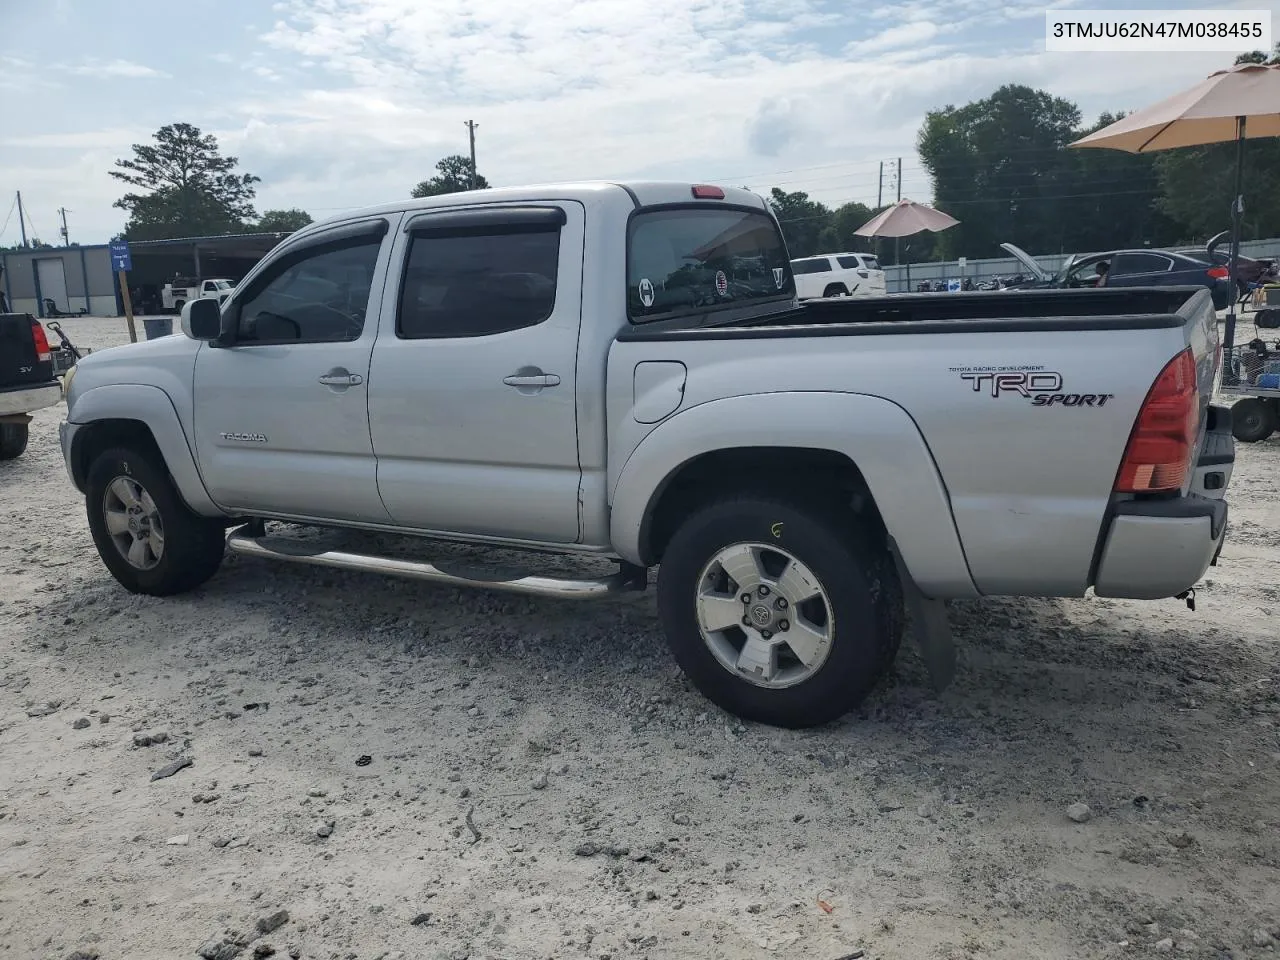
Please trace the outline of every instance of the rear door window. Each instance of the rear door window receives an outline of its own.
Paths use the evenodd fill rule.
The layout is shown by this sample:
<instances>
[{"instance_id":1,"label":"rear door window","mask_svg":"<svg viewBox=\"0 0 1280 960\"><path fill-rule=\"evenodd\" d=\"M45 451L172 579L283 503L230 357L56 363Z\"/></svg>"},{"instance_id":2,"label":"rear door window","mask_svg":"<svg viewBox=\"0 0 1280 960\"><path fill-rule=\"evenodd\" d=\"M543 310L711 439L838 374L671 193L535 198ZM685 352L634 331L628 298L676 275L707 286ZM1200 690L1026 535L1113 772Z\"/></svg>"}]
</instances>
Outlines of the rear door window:
<instances>
[{"instance_id":1,"label":"rear door window","mask_svg":"<svg viewBox=\"0 0 1280 960\"><path fill-rule=\"evenodd\" d=\"M457 338L493 335L538 325L550 317L555 307L560 237L559 224L533 229L517 225L438 236L414 236L410 249L402 287L397 332L403 339Z\"/></svg>"},{"instance_id":2,"label":"rear door window","mask_svg":"<svg viewBox=\"0 0 1280 960\"><path fill-rule=\"evenodd\" d=\"M865 266L857 256L842 256L837 258L839 265L845 269L865 269Z\"/></svg>"},{"instance_id":3,"label":"rear door window","mask_svg":"<svg viewBox=\"0 0 1280 960\"><path fill-rule=\"evenodd\" d=\"M633 216L628 230L628 313L632 322L647 322L654 319L794 298L795 287L785 245L775 219L764 211L711 205L643 210Z\"/></svg>"},{"instance_id":4,"label":"rear door window","mask_svg":"<svg viewBox=\"0 0 1280 960\"><path fill-rule=\"evenodd\" d=\"M1111 266L1109 276L1125 276L1143 274L1151 274L1168 272L1172 268L1173 262L1171 258L1159 254L1143 252L1121 253L1116 255Z\"/></svg>"}]
</instances>

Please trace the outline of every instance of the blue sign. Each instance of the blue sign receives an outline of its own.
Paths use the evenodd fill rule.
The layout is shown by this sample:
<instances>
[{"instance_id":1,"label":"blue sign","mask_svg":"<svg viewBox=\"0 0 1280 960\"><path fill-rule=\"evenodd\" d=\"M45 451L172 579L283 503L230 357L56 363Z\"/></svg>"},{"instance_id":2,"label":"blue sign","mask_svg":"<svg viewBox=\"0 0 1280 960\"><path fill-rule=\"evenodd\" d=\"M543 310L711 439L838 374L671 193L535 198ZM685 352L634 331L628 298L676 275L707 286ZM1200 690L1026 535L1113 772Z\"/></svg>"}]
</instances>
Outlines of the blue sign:
<instances>
[{"instance_id":1,"label":"blue sign","mask_svg":"<svg viewBox=\"0 0 1280 960\"><path fill-rule=\"evenodd\" d=\"M948 292L960 292L962 289L962 281L958 279L952 279L947 281L947 288Z\"/></svg>"},{"instance_id":2,"label":"blue sign","mask_svg":"<svg viewBox=\"0 0 1280 960\"><path fill-rule=\"evenodd\" d=\"M120 240L109 242L109 251L113 271L127 271L132 270L131 255L127 241Z\"/></svg>"}]
</instances>

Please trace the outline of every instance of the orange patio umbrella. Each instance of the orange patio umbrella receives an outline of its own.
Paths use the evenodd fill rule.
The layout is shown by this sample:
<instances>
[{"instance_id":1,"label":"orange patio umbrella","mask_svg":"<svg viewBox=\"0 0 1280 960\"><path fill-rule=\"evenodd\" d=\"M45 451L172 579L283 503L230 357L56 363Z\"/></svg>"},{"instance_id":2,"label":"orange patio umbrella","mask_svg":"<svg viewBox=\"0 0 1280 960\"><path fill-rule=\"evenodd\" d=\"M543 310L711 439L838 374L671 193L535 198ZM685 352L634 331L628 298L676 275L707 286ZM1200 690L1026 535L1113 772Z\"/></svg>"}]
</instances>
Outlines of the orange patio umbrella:
<instances>
[{"instance_id":1,"label":"orange patio umbrella","mask_svg":"<svg viewBox=\"0 0 1280 960\"><path fill-rule=\"evenodd\" d=\"M1190 146L1235 141L1237 146L1229 273L1234 284L1237 273L1243 201L1242 181L1245 139L1280 136L1280 65L1244 64L1216 72L1189 89L1121 119L1112 124L1069 145L1073 147L1100 147L1140 153ZM1224 354L1229 355L1234 342L1235 298L1233 289L1223 344Z\"/></svg>"}]
</instances>

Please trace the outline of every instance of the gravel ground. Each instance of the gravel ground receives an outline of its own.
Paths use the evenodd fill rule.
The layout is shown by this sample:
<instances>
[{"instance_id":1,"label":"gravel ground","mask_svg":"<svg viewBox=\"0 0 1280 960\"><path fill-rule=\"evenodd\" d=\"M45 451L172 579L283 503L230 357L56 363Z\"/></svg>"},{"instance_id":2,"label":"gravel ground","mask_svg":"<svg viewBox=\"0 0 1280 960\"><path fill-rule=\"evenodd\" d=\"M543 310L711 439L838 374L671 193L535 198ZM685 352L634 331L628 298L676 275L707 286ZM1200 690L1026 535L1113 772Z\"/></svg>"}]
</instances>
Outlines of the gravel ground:
<instances>
[{"instance_id":1,"label":"gravel ground","mask_svg":"<svg viewBox=\"0 0 1280 960\"><path fill-rule=\"evenodd\" d=\"M706 703L680 676L662 644L651 595L581 606L232 558L196 593L163 601L126 594L100 564L56 446L60 406L37 414L28 453L0 474L0 958L216 958L276 955L327 958L844 958L940 958L1275 957L1280 936L1280 671L1273 605L1280 596L1280 439L1238 449L1230 539L1190 613L1180 602L993 600L953 604L960 662L954 687L934 697L914 648L904 648L891 679L859 711L832 727L799 733L740 723ZM96 348L125 340L123 321L65 320L75 340ZM184 759L191 764L160 780L154 774Z\"/></svg>"}]
</instances>

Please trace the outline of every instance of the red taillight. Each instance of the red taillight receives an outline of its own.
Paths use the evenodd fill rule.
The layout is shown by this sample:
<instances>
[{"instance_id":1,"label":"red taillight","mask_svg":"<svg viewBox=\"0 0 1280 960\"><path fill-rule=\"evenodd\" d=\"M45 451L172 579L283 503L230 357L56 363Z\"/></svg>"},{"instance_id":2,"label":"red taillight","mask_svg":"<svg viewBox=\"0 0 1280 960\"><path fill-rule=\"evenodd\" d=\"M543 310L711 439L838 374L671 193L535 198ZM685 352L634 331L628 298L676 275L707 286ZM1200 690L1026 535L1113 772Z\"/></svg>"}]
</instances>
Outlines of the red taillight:
<instances>
[{"instance_id":1,"label":"red taillight","mask_svg":"<svg viewBox=\"0 0 1280 960\"><path fill-rule=\"evenodd\" d=\"M694 198L721 200L725 199L725 193L723 189L717 186L711 185L696 185L692 187L692 194Z\"/></svg>"},{"instance_id":2,"label":"red taillight","mask_svg":"<svg viewBox=\"0 0 1280 960\"><path fill-rule=\"evenodd\" d=\"M1229 275L1229 271L1227 267L1221 266L1211 267L1207 272L1207 275L1214 279L1226 279Z\"/></svg>"},{"instance_id":3,"label":"red taillight","mask_svg":"<svg viewBox=\"0 0 1280 960\"><path fill-rule=\"evenodd\" d=\"M44 329L40 323L34 320L32 322L32 333L38 362L51 362L51 353L49 343Z\"/></svg>"},{"instance_id":4,"label":"red taillight","mask_svg":"<svg viewBox=\"0 0 1280 960\"><path fill-rule=\"evenodd\" d=\"M1180 490L1186 480L1199 428L1199 399L1196 367L1191 349L1187 348L1167 364L1155 381L1138 414L1115 485L1115 493L1148 493Z\"/></svg>"}]
</instances>

